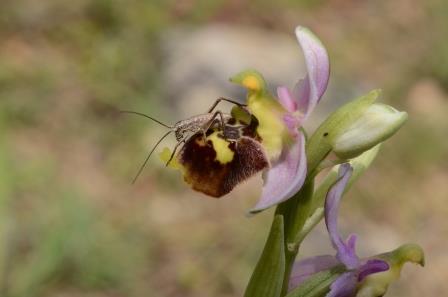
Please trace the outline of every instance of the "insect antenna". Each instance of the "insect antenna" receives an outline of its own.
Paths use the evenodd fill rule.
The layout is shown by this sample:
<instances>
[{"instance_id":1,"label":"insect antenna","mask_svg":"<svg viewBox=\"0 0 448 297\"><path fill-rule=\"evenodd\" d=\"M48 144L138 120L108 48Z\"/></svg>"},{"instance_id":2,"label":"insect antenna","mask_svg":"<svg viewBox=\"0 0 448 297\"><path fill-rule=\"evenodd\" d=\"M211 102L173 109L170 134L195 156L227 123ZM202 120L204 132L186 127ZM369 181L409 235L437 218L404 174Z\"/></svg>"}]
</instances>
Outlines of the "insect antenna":
<instances>
[{"instance_id":1,"label":"insect antenna","mask_svg":"<svg viewBox=\"0 0 448 297\"><path fill-rule=\"evenodd\" d=\"M132 184L134 184L141 173L145 167L149 159L154 151L157 147L169 134L173 132L172 130L164 134L157 142L151 150L150 152L143 163L139 169L139 170L134 178L132 182Z\"/></svg>"},{"instance_id":2,"label":"insect antenna","mask_svg":"<svg viewBox=\"0 0 448 297\"><path fill-rule=\"evenodd\" d=\"M160 121L154 118L142 113L133 111L123 110L119 112L122 113L133 114L138 115L147 118L167 128L172 129L173 129L173 127L163 123Z\"/></svg>"}]
</instances>

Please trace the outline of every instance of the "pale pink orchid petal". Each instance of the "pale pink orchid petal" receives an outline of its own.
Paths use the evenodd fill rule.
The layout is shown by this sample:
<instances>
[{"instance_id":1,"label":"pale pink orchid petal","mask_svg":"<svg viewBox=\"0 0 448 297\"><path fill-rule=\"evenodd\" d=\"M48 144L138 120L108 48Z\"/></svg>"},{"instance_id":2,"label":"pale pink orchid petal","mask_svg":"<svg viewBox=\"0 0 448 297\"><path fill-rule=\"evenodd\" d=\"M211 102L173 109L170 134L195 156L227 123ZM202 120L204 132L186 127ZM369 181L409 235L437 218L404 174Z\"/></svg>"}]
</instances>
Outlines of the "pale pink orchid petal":
<instances>
[{"instance_id":1,"label":"pale pink orchid petal","mask_svg":"<svg viewBox=\"0 0 448 297\"><path fill-rule=\"evenodd\" d=\"M285 109L286 110L291 113L296 111L297 109L297 98L293 97L291 93L288 88L284 86L281 86L277 88L277 94L279 101L281 104Z\"/></svg>"},{"instance_id":2,"label":"pale pink orchid petal","mask_svg":"<svg viewBox=\"0 0 448 297\"><path fill-rule=\"evenodd\" d=\"M288 128L290 135L294 138L296 138L300 132L299 132L298 128L300 127L300 119L295 116L292 114L288 113L283 116L283 121L287 128Z\"/></svg>"},{"instance_id":3,"label":"pale pink orchid petal","mask_svg":"<svg viewBox=\"0 0 448 297\"><path fill-rule=\"evenodd\" d=\"M284 108L289 112L283 115L283 120L288 129L292 137L297 137L298 133L298 129L302 123L302 118L296 113L297 109L297 99L293 98L291 93L287 87L283 86L277 88L277 94L279 101Z\"/></svg>"},{"instance_id":4,"label":"pale pink orchid petal","mask_svg":"<svg viewBox=\"0 0 448 297\"><path fill-rule=\"evenodd\" d=\"M256 213L289 199L299 191L305 181L306 173L305 137L300 131L295 139L295 141L289 149L284 151L281 159L282 161L274 165L264 174L264 184L261 197L256 206L250 210L250 213Z\"/></svg>"}]
</instances>

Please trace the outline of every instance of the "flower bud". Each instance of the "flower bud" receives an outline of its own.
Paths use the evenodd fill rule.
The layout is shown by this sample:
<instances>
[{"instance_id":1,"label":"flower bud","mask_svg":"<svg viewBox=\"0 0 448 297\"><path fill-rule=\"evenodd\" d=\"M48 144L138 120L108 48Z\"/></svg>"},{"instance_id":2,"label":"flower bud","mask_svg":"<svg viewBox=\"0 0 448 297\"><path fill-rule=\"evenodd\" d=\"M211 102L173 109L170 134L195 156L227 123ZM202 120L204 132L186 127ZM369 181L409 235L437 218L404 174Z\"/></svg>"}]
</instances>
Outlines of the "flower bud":
<instances>
[{"instance_id":1,"label":"flower bud","mask_svg":"<svg viewBox=\"0 0 448 297\"><path fill-rule=\"evenodd\" d=\"M369 106L359 118L345 127L340 127L340 130L335 132L331 142L334 153L341 159L348 159L356 157L365 151L382 142L391 136L403 125L407 118L407 113L398 111L392 107L384 104L375 103Z\"/></svg>"},{"instance_id":2,"label":"flower bud","mask_svg":"<svg viewBox=\"0 0 448 297\"><path fill-rule=\"evenodd\" d=\"M380 90L373 90L367 94L356 99L344 105L331 114L321 125L311 137L308 142L307 146L308 168L313 169L332 151L341 159L350 159L354 158L390 137L402 126L408 115L404 112L400 112L389 106L375 102L380 93Z\"/></svg>"}]
</instances>

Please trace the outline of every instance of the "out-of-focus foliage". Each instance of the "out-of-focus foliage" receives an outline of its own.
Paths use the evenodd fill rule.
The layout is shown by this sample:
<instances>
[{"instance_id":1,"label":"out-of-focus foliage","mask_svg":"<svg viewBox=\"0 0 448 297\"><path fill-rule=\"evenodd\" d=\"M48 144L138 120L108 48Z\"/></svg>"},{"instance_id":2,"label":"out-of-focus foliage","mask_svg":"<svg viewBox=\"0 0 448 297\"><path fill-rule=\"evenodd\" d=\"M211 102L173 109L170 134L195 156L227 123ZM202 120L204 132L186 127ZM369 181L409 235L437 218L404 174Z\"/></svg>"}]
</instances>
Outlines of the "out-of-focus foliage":
<instances>
[{"instance_id":1,"label":"out-of-focus foliage","mask_svg":"<svg viewBox=\"0 0 448 297\"><path fill-rule=\"evenodd\" d=\"M187 190L177 174L153 160L134 187L129 184L143 157L162 131L142 119L118 116L117 110L129 109L148 113L167 122L176 122L185 90L176 86L165 71L171 54L165 48L166 38L179 37L171 42L180 46L188 35L170 35L175 30L194 31L213 26L240 28L254 27L267 33L289 34L293 40L293 28L299 24L313 28L329 49L332 65L330 94L323 99L324 113L341 102L374 88L383 87L384 101L409 112L409 122L392 141L384 146L378 161L355 188L344 207L360 214L350 216L350 230L360 234L368 233L360 250L369 255L392 248L408 239L424 246L429 260L424 272L418 271L419 278L410 271L392 290L390 296L442 296L448 289L445 279L448 263L445 257L448 207L448 142L446 138L448 103L448 5L445 0L352 1L348 0L316 1L222 1L127 1L83 0L70 2L54 0L2 0L0 12L0 297L52 296L241 296L265 239L270 218L268 213L248 220L243 214L253 202L261 181L252 181L218 202ZM313 252L317 246L328 245L325 236L318 232L303 249ZM190 83L207 89L207 71ZM232 57L231 47L222 49L224 57ZM358 224L357 218L369 218L368 224ZM188 110L189 114L202 113L208 106L201 110ZM263 55L263 48L259 48L253 55ZM197 41L207 48L207 39ZM223 67L232 59L222 58ZM175 98L166 95L174 88ZM250 45L252 36L248 35L245 42Z\"/></svg>"}]
</instances>

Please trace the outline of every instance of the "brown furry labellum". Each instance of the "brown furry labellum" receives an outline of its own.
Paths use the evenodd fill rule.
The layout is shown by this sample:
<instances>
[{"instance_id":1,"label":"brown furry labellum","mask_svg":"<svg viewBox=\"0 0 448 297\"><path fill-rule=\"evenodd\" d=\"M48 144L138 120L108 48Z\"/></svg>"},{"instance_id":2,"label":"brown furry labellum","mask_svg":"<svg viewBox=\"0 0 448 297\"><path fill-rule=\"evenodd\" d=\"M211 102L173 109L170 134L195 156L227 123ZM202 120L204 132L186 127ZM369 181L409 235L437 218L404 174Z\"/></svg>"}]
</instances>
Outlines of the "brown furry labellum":
<instances>
[{"instance_id":1,"label":"brown furry labellum","mask_svg":"<svg viewBox=\"0 0 448 297\"><path fill-rule=\"evenodd\" d=\"M224 140L227 146L233 153L233 157L227 162L220 162L217 157L217 148L215 143L208 138L204 140L203 135L199 133L191 137L185 144L178 155L178 162L184 167L184 178L187 183L191 185L193 189L213 197L219 198L228 193L237 185L270 165L263 147L260 142L261 140L255 131L257 125L256 119L249 125L245 125L237 127L229 125L225 126L225 131L219 131L218 137ZM209 135L215 131L212 130L207 133Z\"/></svg>"}]
</instances>

